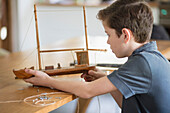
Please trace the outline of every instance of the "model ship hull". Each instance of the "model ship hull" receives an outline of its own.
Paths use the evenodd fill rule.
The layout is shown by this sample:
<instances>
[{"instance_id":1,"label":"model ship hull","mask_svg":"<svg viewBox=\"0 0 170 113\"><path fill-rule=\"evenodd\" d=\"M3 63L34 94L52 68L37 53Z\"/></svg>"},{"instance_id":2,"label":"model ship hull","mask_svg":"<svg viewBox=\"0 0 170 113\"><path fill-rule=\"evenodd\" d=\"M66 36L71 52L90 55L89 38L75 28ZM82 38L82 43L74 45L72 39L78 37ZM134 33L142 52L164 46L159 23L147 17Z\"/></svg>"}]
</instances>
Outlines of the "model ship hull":
<instances>
[{"instance_id":1,"label":"model ship hull","mask_svg":"<svg viewBox=\"0 0 170 113\"><path fill-rule=\"evenodd\" d=\"M95 66L91 66L87 65L89 66L80 66L82 67L76 66L72 66L68 68L53 69L45 70L39 70L44 72L50 76L63 75L70 74L85 73L89 71L87 70L94 70L95 68ZM21 69L19 70L13 70L14 73L16 77L16 79L25 79L35 76L30 74L25 73L25 69ZM34 69L32 66L30 69Z\"/></svg>"}]
</instances>

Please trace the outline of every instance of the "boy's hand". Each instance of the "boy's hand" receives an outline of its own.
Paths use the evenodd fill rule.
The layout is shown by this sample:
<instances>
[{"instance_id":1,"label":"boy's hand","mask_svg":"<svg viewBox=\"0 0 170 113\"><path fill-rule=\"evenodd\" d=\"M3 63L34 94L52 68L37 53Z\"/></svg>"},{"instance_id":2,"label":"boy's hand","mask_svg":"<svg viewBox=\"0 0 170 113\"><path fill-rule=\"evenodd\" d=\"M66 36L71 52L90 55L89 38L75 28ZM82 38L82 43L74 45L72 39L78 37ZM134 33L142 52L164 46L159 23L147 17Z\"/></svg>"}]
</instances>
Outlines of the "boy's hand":
<instances>
[{"instance_id":1,"label":"boy's hand","mask_svg":"<svg viewBox=\"0 0 170 113\"><path fill-rule=\"evenodd\" d=\"M41 71L38 71L30 69L25 69L25 71L26 73L34 75L36 77L32 77L28 79L24 79L25 82L28 82L34 85L45 86L49 87L48 80L50 80L51 77L45 73Z\"/></svg>"},{"instance_id":2,"label":"boy's hand","mask_svg":"<svg viewBox=\"0 0 170 113\"><path fill-rule=\"evenodd\" d=\"M102 77L106 76L107 74L102 71L98 69L94 69L96 70L89 70L88 73L83 73L81 76L82 79L83 77L86 82L90 82Z\"/></svg>"}]
</instances>

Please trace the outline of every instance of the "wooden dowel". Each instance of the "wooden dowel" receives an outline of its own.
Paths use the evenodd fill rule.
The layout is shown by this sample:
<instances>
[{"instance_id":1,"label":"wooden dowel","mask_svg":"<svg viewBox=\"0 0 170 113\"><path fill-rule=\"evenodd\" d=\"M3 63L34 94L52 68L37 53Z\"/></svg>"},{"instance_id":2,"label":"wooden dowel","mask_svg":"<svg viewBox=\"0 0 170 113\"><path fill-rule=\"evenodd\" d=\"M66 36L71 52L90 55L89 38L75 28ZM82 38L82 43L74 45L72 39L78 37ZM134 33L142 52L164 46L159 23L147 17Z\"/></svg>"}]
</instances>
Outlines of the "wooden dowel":
<instances>
[{"instance_id":1,"label":"wooden dowel","mask_svg":"<svg viewBox=\"0 0 170 113\"><path fill-rule=\"evenodd\" d=\"M80 50L84 50L84 48L78 48L76 49L67 49L55 50L43 50L39 51L42 53L49 52L56 52L67 51L71 51Z\"/></svg>"},{"instance_id":2,"label":"wooden dowel","mask_svg":"<svg viewBox=\"0 0 170 113\"><path fill-rule=\"evenodd\" d=\"M108 50L106 49L89 49L87 50L96 51L102 51L106 52Z\"/></svg>"},{"instance_id":3,"label":"wooden dowel","mask_svg":"<svg viewBox=\"0 0 170 113\"><path fill-rule=\"evenodd\" d=\"M87 32L87 28L86 17L85 6L83 6L84 19L84 24L85 32L86 44L86 50L88 50L88 43Z\"/></svg>"},{"instance_id":4,"label":"wooden dowel","mask_svg":"<svg viewBox=\"0 0 170 113\"><path fill-rule=\"evenodd\" d=\"M35 18L36 30L36 34L37 46L38 56L39 70L41 70L42 69L41 64L41 60L40 51L40 47L39 38L38 25L37 18L36 5L34 3L34 12Z\"/></svg>"}]
</instances>

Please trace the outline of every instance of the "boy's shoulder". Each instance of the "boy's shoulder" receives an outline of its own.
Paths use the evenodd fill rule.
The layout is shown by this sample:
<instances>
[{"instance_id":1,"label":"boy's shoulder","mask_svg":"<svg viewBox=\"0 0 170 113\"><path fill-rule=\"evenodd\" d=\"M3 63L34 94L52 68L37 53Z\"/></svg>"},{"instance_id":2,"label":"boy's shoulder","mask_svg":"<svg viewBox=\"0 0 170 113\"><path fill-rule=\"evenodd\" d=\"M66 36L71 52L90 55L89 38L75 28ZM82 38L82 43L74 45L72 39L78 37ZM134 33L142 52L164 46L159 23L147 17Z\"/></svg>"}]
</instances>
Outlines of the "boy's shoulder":
<instances>
[{"instance_id":1,"label":"boy's shoulder","mask_svg":"<svg viewBox=\"0 0 170 113\"><path fill-rule=\"evenodd\" d=\"M157 50L151 50L147 51L142 51L133 55L133 58L130 59L137 59L134 61L142 62L142 61L146 62L145 64L147 63L151 70L154 69L158 69L161 67L159 66L164 67L169 67L170 69L170 62L161 54L162 53Z\"/></svg>"},{"instance_id":2,"label":"boy's shoulder","mask_svg":"<svg viewBox=\"0 0 170 113\"><path fill-rule=\"evenodd\" d=\"M156 59L161 61L162 60L168 60L161 54L162 53L158 51L156 41L152 41L147 43L146 44L139 48L134 51L131 56L134 56L132 58L139 56L141 56L145 59L150 61L151 60L156 60Z\"/></svg>"}]
</instances>

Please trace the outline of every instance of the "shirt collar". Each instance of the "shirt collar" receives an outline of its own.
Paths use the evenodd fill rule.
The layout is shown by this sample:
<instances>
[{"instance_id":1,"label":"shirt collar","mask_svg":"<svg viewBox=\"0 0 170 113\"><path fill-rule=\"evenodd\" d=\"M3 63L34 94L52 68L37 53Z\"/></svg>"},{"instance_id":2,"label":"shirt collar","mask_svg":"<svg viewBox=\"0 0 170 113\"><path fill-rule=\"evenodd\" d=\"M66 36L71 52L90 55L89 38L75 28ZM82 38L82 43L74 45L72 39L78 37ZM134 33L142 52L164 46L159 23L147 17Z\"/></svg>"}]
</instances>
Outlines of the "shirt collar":
<instances>
[{"instance_id":1,"label":"shirt collar","mask_svg":"<svg viewBox=\"0 0 170 113\"><path fill-rule=\"evenodd\" d=\"M137 53L139 53L143 51L152 51L150 50L154 51L152 50L157 50L157 46L156 41L152 41L147 43L146 44L139 48L135 50L132 54L133 55Z\"/></svg>"}]
</instances>

